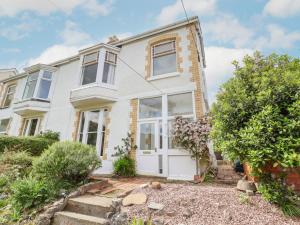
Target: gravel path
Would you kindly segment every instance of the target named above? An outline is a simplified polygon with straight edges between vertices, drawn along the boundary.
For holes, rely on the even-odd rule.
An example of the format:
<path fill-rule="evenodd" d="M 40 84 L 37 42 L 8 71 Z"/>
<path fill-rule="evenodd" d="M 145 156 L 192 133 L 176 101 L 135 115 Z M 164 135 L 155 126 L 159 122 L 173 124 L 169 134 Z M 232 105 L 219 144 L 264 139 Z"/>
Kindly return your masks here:
<path fill-rule="evenodd" d="M 162 190 L 156 190 L 147 187 L 133 192 L 143 192 L 147 194 L 148 198 L 147 203 L 143 205 L 135 205 L 124 208 L 128 213 L 130 218 L 142 218 L 147 219 L 151 213 L 153 219 L 158 219 L 168 225 L 176 225 L 180 224 L 185 225 L 250 225 L 300 225 L 300 220 L 296 219 L 286 218 L 279 209 L 263 200 L 259 195 L 249 197 L 249 203 L 241 203 L 239 196 L 241 193 L 234 188 L 229 186 L 211 184 L 211 185 L 170 184 L 169 184 L 162 184 Z M 151 202 L 161 203 L 166 207 L 160 212 L 150 212 L 146 206 Z"/>

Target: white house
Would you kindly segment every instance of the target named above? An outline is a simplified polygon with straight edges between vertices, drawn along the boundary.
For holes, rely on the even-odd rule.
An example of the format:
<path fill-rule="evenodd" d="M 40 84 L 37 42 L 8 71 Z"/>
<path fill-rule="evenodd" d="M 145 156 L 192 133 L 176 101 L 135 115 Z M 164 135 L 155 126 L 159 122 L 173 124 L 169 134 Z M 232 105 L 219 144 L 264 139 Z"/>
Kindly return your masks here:
<path fill-rule="evenodd" d="M 170 129 L 175 116 L 180 115 L 187 118 L 195 119 L 200 117 L 208 111 L 207 97 L 204 71 L 205 59 L 200 23 L 196 16 L 187 21 L 182 21 L 158 28 L 122 40 L 112 37 L 108 43 L 101 43 L 79 51 L 77 55 L 47 65 L 39 64 L 25 68 L 25 72 L 8 77 L 0 82 L 0 133 L 9 135 L 22 136 L 37 135 L 40 131 L 49 130 L 60 132 L 61 140 L 72 140 L 96 146 L 97 152 L 103 163 L 103 167 L 94 172 L 100 174 L 112 172 L 112 156 L 115 146 L 121 144 L 121 139 L 131 132 L 138 147 L 133 156 L 136 160 L 137 174 L 159 176 L 175 179 L 193 179 L 195 172 L 195 164 L 186 151 L 175 149 L 173 145 Z"/>

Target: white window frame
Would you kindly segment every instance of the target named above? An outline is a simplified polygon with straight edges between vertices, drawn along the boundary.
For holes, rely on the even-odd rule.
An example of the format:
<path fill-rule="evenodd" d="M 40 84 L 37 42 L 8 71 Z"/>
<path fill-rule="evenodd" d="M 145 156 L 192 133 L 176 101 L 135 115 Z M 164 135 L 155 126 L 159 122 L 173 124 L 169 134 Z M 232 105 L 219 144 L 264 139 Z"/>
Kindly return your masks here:
<path fill-rule="evenodd" d="M 91 52 L 83 55 L 82 60 L 81 67 L 81 71 L 80 86 L 87 86 L 92 85 L 98 82 L 99 63 L 100 51 L 94 51 L 96 52 Z M 84 76 L 84 67 L 87 66 L 92 65 L 95 64 L 97 65 L 96 77 L 95 82 L 90 83 L 86 84 L 82 84 Z M 84 58 L 89 55 L 93 55 L 91 54 L 97 54 L 97 56 L 96 60 L 93 61 L 88 63 L 84 63 Z"/>
<path fill-rule="evenodd" d="M 83 118 L 83 114 L 86 113 L 85 120 L 84 124 L 83 125 L 82 139 L 81 143 L 86 144 L 87 144 L 88 132 L 88 125 L 87 121 L 89 121 L 89 116 L 88 112 L 99 111 L 98 125 L 97 134 L 96 145 L 95 147 L 99 157 L 103 157 L 104 150 L 104 146 L 102 146 L 102 139 L 105 134 L 107 131 L 107 126 L 106 128 L 104 132 L 103 132 L 102 128 L 104 123 L 105 123 L 104 119 L 104 114 L 106 109 L 100 108 L 102 109 L 93 109 L 80 112 L 79 128 L 78 131 L 77 137 L 77 141 L 80 141 L 81 127 L 82 120 Z M 102 152 L 102 156 L 101 154 Z"/>
<path fill-rule="evenodd" d="M 23 92 L 23 96 L 22 99 L 24 100 L 35 99 L 39 100 L 48 101 L 50 100 L 50 96 L 53 80 L 53 72 L 51 71 L 45 70 L 43 69 L 39 71 L 37 80 L 33 94 L 33 96 L 28 98 L 24 98 L 24 94 L 27 84 L 29 75 L 27 78 Z M 50 80 L 51 82 L 48 95 L 48 98 L 44 99 L 45 98 L 40 98 L 37 96 L 39 88 L 40 88 L 41 81 L 42 79 L 46 80 Z M 51 79 L 43 78 L 43 75 L 45 71 L 50 72 L 51 74 Z M 34 71 L 33 73 L 35 73 Z"/>
<path fill-rule="evenodd" d="M 13 102 L 15 93 L 16 91 L 16 86 L 18 85 L 14 84 L 11 84 L 13 85 L 9 85 L 7 88 L 5 97 L 3 102 L 3 106 L 1 107 L 5 108 L 9 108 Z M 8 97 L 8 95 L 12 95 L 12 99 L 9 105 L 5 106 L 5 103 Z M 11 87 L 15 87 L 15 88 L 14 92 L 9 92 L 10 88 L 13 88 Z"/>
<path fill-rule="evenodd" d="M 116 78 L 115 74 L 116 74 L 117 61 L 117 57 L 118 57 L 117 53 L 116 53 L 112 51 L 106 50 L 105 52 L 105 56 L 103 64 L 103 69 L 101 78 L 100 82 L 105 86 L 115 86 Z M 109 64 L 114 67 L 113 81 L 112 85 L 111 83 L 105 83 L 103 82 L 104 68 L 105 63 Z M 108 54 L 112 54 L 115 55 L 115 60 L 114 62 L 109 60 L 108 59 Z"/>
<path fill-rule="evenodd" d="M 37 117 L 34 117 L 30 118 L 26 118 L 24 119 L 24 123 L 23 127 L 24 125 L 22 132 L 22 136 L 29 136 L 30 126 L 31 128 L 32 122 L 33 120 L 37 119 L 37 123 L 35 131 L 33 136 L 37 135 L 39 131 L 39 128 L 41 119 Z M 26 123 L 28 120 L 28 124 L 26 127 Z"/>
<path fill-rule="evenodd" d="M 171 76 L 175 76 L 178 75 L 177 66 L 177 51 L 178 51 L 176 47 L 176 39 L 172 39 L 172 40 L 163 41 L 156 44 L 151 47 L 151 78 L 154 79 L 163 77 L 163 78 Z M 175 52 L 175 58 L 176 70 L 173 72 L 160 74 L 154 75 L 154 58 L 156 57 L 163 56 L 171 54 L 174 54 Z M 158 54 L 159 55 L 154 55 L 154 48 L 157 46 L 169 43 L 172 42 L 173 42 L 174 46 L 174 50 Z"/>
<path fill-rule="evenodd" d="M 2 118 L 4 119 L 0 119 L 0 125 L 3 120 L 8 120 L 8 125 L 7 123 L 6 130 L 4 131 L 0 131 L 0 135 L 6 135 L 8 131 L 8 127 L 9 127 L 11 122 L 11 118 Z"/>

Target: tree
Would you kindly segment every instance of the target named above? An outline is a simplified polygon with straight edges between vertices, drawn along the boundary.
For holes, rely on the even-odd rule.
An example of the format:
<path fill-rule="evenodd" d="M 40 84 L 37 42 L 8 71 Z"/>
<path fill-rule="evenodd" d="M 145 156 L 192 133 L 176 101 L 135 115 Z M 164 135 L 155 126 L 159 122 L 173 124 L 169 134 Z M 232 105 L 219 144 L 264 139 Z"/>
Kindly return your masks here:
<path fill-rule="evenodd" d="M 199 175 L 199 160 L 209 157 L 209 149 L 207 145 L 209 138 L 210 127 L 207 116 L 195 121 L 190 121 L 181 117 L 177 117 L 175 120 L 173 135 L 174 135 L 173 139 L 175 144 L 181 147 L 189 152 L 196 162 L 196 175 L 200 176 Z"/>
<path fill-rule="evenodd" d="M 255 175 L 261 178 L 265 177 L 264 168 L 269 165 L 278 166 L 282 168 L 295 167 L 300 167 L 300 67 L 300 60 L 284 55 L 279 55 L 273 54 L 264 58 L 258 51 L 252 56 L 245 56 L 242 67 L 237 61 L 233 63 L 235 67 L 234 76 L 222 86 L 215 103 L 212 108 L 213 122 L 212 136 L 215 149 L 221 151 L 226 155 L 233 160 L 237 158 L 244 162 L 249 163 L 252 168 Z M 268 182 L 275 182 L 270 175 Z"/>

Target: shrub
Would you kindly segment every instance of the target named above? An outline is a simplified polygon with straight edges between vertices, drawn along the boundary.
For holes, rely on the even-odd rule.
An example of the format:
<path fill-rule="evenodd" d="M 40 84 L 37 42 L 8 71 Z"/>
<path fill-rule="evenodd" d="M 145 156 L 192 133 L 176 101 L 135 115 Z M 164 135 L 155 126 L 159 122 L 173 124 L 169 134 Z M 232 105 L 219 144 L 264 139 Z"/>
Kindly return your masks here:
<path fill-rule="evenodd" d="M 94 147 L 86 145 L 76 142 L 58 142 L 55 143 L 42 153 L 42 154 L 38 159 L 34 161 L 32 175 L 42 179 L 46 179 L 53 180 L 53 182 L 64 183 L 77 184 L 87 178 L 88 174 L 98 166 L 100 165 L 100 160 L 99 160 Z"/>
<path fill-rule="evenodd" d="M 26 210 L 41 206 L 42 205 L 48 202 L 54 197 L 55 193 L 53 188 L 50 184 L 49 182 L 45 182 L 44 180 L 38 180 L 34 178 L 30 177 L 28 177 L 14 182 L 11 187 L 12 191 L 11 199 L 12 207 L 18 212 L 20 212 L 26 209 Z"/>
<path fill-rule="evenodd" d="M 135 166 L 135 161 L 128 156 L 122 156 L 116 160 L 113 165 L 114 167 L 114 173 L 115 175 L 129 177 L 134 176 L 136 175 Z"/>
<path fill-rule="evenodd" d="M 50 130 L 45 130 L 47 131 L 42 132 L 38 135 L 37 136 L 37 137 L 49 139 L 56 141 L 59 141 L 60 139 L 60 134 L 59 132 L 55 132 Z"/>
<path fill-rule="evenodd" d="M 31 156 L 30 153 L 26 152 L 27 151 L 17 152 L 13 152 L 5 150 L 3 154 L 0 155 L 0 164 L 4 164 L 15 165 L 19 166 L 23 168 L 31 167 L 34 157 Z"/>
<path fill-rule="evenodd" d="M 55 142 L 57 142 L 55 140 L 37 137 L 22 137 L 4 136 L 0 136 L 0 153 L 4 152 L 6 148 L 9 151 L 26 151 L 30 153 L 34 156 L 38 156 L 39 155 L 46 149 Z"/>
<path fill-rule="evenodd" d="M 287 204 L 292 203 L 288 200 L 287 189 L 283 180 L 279 182 L 274 180 L 270 175 L 268 179 L 261 179 L 264 175 L 266 166 L 280 166 L 281 168 L 296 167 L 300 167 L 300 122 L 299 118 L 300 114 L 300 60 L 289 57 L 285 55 L 280 56 L 275 54 L 265 57 L 256 52 L 253 57 L 247 55 L 243 61 L 244 65 L 240 66 L 237 62 L 234 62 L 235 68 L 234 77 L 223 85 L 220 92 L 217 96 L 217 100 L 212 109 L 213 117 L 213 128 L 212 135 L 216 149 L 221 151 L 232 160 L 239 159 L 243 162 L 248 162 L 253 170 L 253 174 L 260 178 L 260 182 L 263 183 L 264 191 L 262 191 L 263 197 L 283 207 Z"/>

